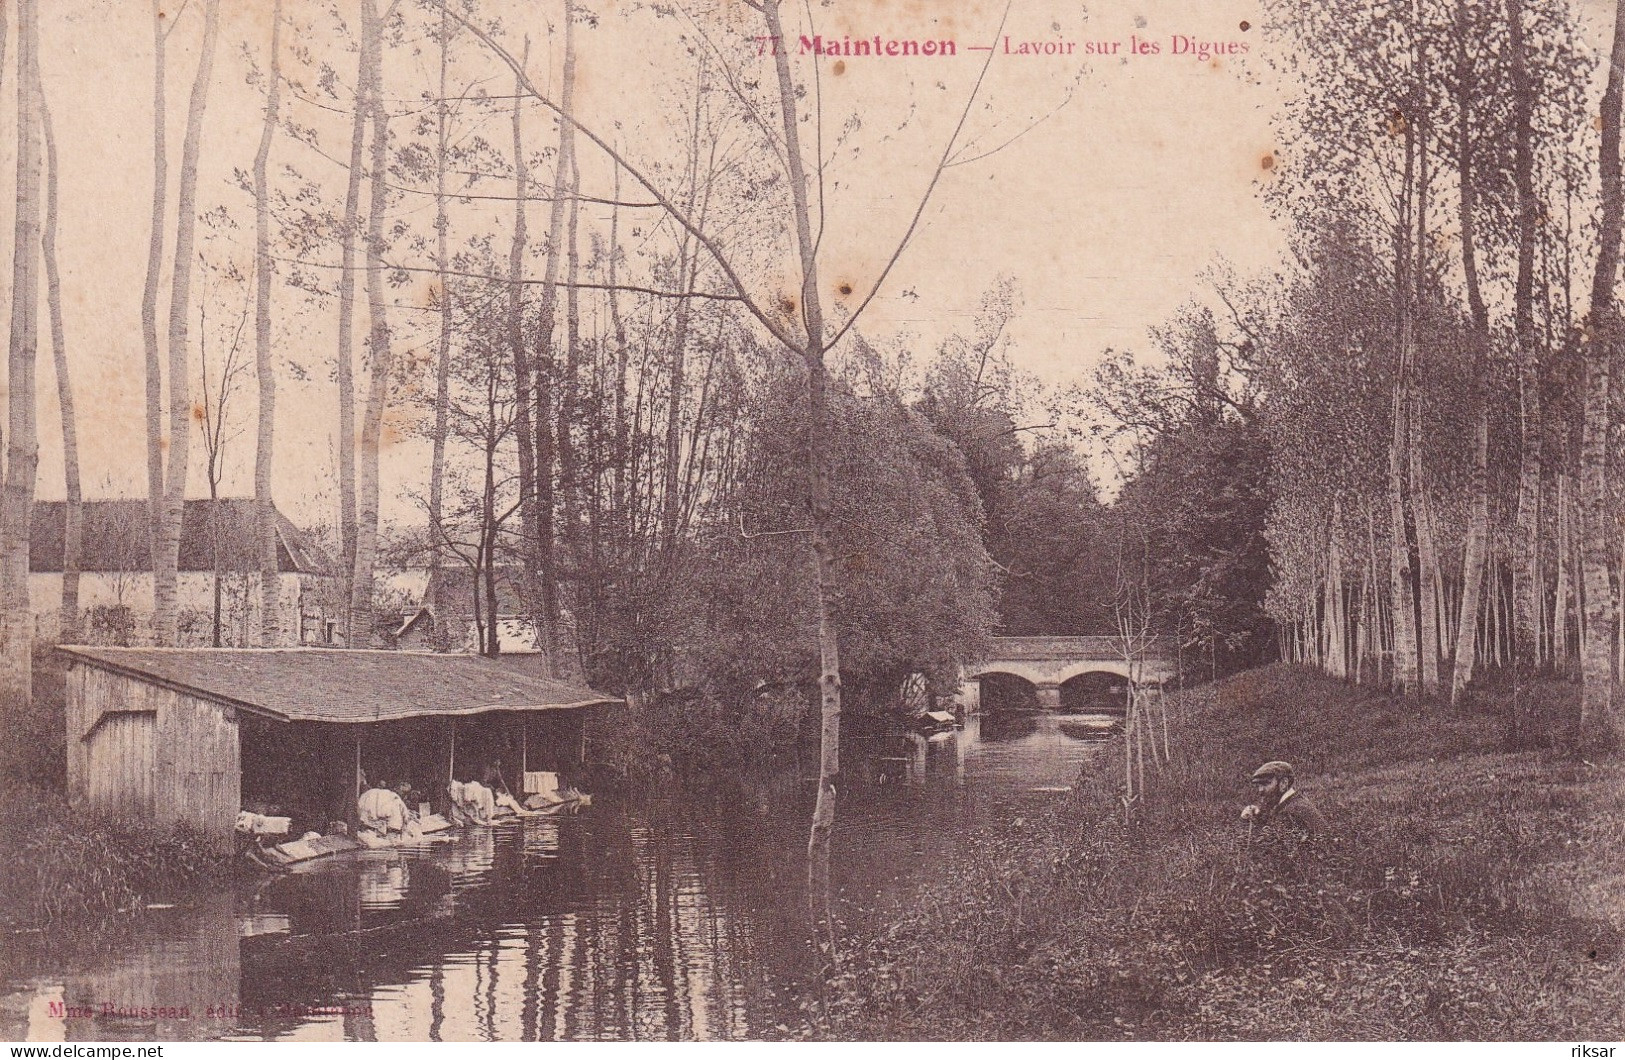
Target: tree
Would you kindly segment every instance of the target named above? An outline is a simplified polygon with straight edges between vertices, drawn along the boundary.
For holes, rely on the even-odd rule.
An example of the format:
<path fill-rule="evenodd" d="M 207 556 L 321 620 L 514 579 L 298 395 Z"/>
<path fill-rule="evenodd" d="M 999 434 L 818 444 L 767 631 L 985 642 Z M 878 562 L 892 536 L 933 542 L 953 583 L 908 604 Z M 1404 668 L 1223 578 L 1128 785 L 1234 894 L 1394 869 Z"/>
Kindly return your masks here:
<path fill-rule="evenodd" d="M 0 497 L 0 618 L 0 702 L 22 713 L 31 708 L 32 611 L 28 585 L 30 526 L 37 461 L 34 376 L 38 350 L 38 264 L 41 238 L 40 154 L 41 86 L 39 64 L 39 13 L 37 0 L 19 0 L 17 63 L 17 170 L 12 299 L 7 371 L 8 400 L 6 466 Z"/>
<path fill-rule="evenodd" d="M 450 353 L 446 402 L 437 405 L 446 415 L 448 451 L 455 457 L 464 449 L 475 457 L 473 483 L 451 480 L 452 506 L 443 515 L 434 545 L 467 565 L 471 575 L 477 650 L 486 655 L 500 654 L 497 584 L 499 564 L 524 551 L 514 548 L 508 523 L 520 507 L 514 464 L 521 449 L 516 443 L 515 426 L 522 406 L 516 396 L 507 313 L 494 311 L 496 298 L 484 305 L 459 298 L 464 318 L 459 330 L 465 340 Z M 453 611 L 448 593 L 436 600 L 436 637 L 447 643 L 446 616 Z"/>
<path fill-rule="evenodd" d="M 1505 9 L 1509 38 L 1509 77 L 1513 93 L 1514 191 L 1516 198 L 1516 271 L 1514 283 L 1514 332 L 1519 424 L 1519 469 L 1512 543 L 1512 586 L 1514 619 L 1513 658 L 1521 675 L 1533 672 L 1541 663 L 1540 629 L 1544 595 L 1538 573 L 1539 545 L 1538 513 L 1541 488 L 1544 426 L 1541 421 L 1540 340 L 1536 330 L 1534 296 L 1537 227 L 1541 205 L 1536 193 L 1534 173 L 1534 112 L 1522 0 L 1507 0 Z M 1513 704 L 1515 735 L 1520 741 L 1529 738 L 1520 695 Z M 1566 605 L 1558 591 L 1557 613 L 1561 617 Z"/>
<path fill-rule="evenodd" d="M 428 528 L 433 543 L 444 534 L 444 489 L 453 317 L 450 287 L 449 218 L 447 212 L 447 167 L 450 142 L 450 99 L 448 95 L 448 75 L 451 23 L 442 6 L 438 26 L 438 96 L 436 108 L 435 197 L 436 264 L 440 272 L 438 292 L 440 318 L 435 361 L 435 403 L 431 441 L 431 461 L 428 506 Z M 515 246 L 522 249 L 524 237 L 523 171 L 520 153 L 519 95 L 516 91 L 513 111 L 516 163 L 520 176 L 516 194 Z M 438 593 L 441 549 L 431 546 L 429 565 L 429 585 Z M 436 614 L 444 613 L 442 600 L 430 600 Z M 436 627 L 436 639 L 444 646 L 443 631 Z"/>
<path fill-rule="evenodd" d="M 364 173 L 363 160 L 369 109 L 370 78 L 373 68 L 373 50 L 382 46 L 373 20 L 367 17 L 369 11 L 375 13 L 375 6 L 362 8 L 362 22 L 352 114 L 344 206 L 339 228 L 341 259 L 338 281 L 338 305 L 336 371 L 338 410 L 337 447 L 338 472 L 341 591 L 340 630 L 346 646 L 354 646 L 355 594 L 354 582 L 358 547 L 354 358 L 355 249 L 360 223 L 360 196 Z"/>
<path fill-rule="evenodd" d="M 1584 406 L 1580 464 L 1582 530 L 1581 552 L 1585 595 L 1585 617 L 1581 655 L 1582 685 L 1581 709 L 1570 742 L 1574 749 L 1614 743 L 1622 727 L 1613 708 L 1614 676 L 1611 646 L 1616 633 L 1616 608 L 1610 578 L 1610 555 L 1614 542 L 1609 483 L 1610 369 L 1623 341 L 1615 287 L 1618 280 L 1622 218 L 1625 214 L 1625 195 L 1621 174 L 1621 109 L 1625 102 L 1625 0 L 1619 0 L 1616 11 L 1607 82 L 1601 105 L 1600 204 L 1597 256 L 1591 289 L 1587 330 L 1582 349 L 1584 368 Z"/>
<path fill-rule="evenodd" d="M 1261 285 L 1241 290 L 1226 270 L 1212 275 L 1213 299 L 1228 315 L 1222 326 L 1213 309 L 1193 299 L 1152 333 L 1167 361 L 1166 369 L 1143 368 L 1126 355 L 1110 358 L 1098 369 L 1094 399 L 1108 444 L 1127 438 L 1132 464 L 1114 510 L 1105 552 L 1115 559 L 1120 635 L 1136 641 L 1152 633 L 1177 638 L 1183 649 L 1203 657 L 1212 676 L 1255 664 L 1270 656 L 1274 626 L 1264 606 L 1271 581 L 1265 526 L 1270 504 L 1270 445 L 1262 418 L 1265 337 L 1260 319 L 1267 307 Z"/>
<path fill-rule="evenodd" d="M 393 350 L 384 287 L 385 217 L 388 201 L 388 117 L 383 102 L 382 58 L 384 26 L 395 10 L 394 2 L 381 18 L 374 0 L 362 0 L 363 36 L 371 38 L 371 47 L 362 49 L 371 59 L 365 78 L 365 106 L 371 126 L 371 167 L 366 252 L 367 293 L 369 306 L 369 388 L 363 416 L 356 480 L 355 552 L 351 574 L 349 609 L 352 636 L 345 642 L 351 647 L 361 646 L 361 638 L 354 636 L 353 624 L 359 615 L 367 624 L 366 642 L 374 640 L 373 587 L 379 525 L 379 458 L 393 364 Z"/>
<path fill-rule="evenodd" d="M 1082 455 L 1053 430 L 1064 417 L 1060 409 L 1033 410 L 1027 387 L 1010 362 L 1005 330 L 1016 309 L 1016 286 L 1005 279 L 985 294 L 972 336 L 944 341 L 927 374 L 917 407 L 937 433 L 950 440 L 963 455 L 984 515 L 983 541 L 998 574 L 1001 631 L 1008 635 L 1106 634 L 1114 627 L 1111 605 L 1113 574 L 1107 514 Z"/>
<path fill-rule="evenodd" d="M 528 603 L 542 635 L 545 651 L 555 674 L 567 672 L 561 665 L 563 648 L 557 631 L 559 622 L 557 536 L 555 517 L 555 469 L 562 434 L 569 428 L 557 412 L 558 358 L 556 340 L 558 294 L 576 131 L 574 115 L 575 69 L 574 32 L 576 10 L 572 0 L 565 0 L 563 15 L 564 54 L 558 110 L 559 138 L 552 185 L 547 240 L 547 261 L 542 278 L 532 356 L 534 455 L 533 462 L 536 502 L 531 512 L 535 522 L 525 529 L 527 547 L 531 550 L 526 569 L 535 572 L 537 597 Z"/>
<path fill-rule="evenodd" d="M 79 642 L 82 632 L 79 602 L 79 584 L 82 555 L 83 509 L 77 433 L 77 421 L 64 326 L 57 247 L 59 173 L 56 143 L 50 111 L 41 87 L 39 101 L 46 156 L 46 209 L 42 243 L 53 354 L 62 431 L 65 497 L 62 594 L 60 609 L 61 640 L 68 643 Z"/>
<path fill-rule="evenodd" d="M 176 585 L 178 557 L 189 466 L 193 406 L 190 394 L 190 305 L 197 219 L 196 188 L 204 121 L 219 30 L 219 0 L 205 0 L 202 51 L 189 99 L 178 181 L 175 249 L 171 272 L 171 290 L 168 321 L 168 365 L 169 409 L 167 463 L 164 473 L 163 503 L 155 534 L 154 631 L 159 644 L 172 645 L 177 641 Z"/>
<path fill-rule="evenodd" d="M 830 381 L 831 471 L 845 487 L 831 498 L 829 613 L 839 640 L 847 696 L 874 708 L 893 702 L 910 674 L 925 673 L 934 692 L 945 693 L 957 686 L 959 662 L 984 652 L 996 618 L 994 571 L 982 542 L 981 506 L 960 451 L 890 392 L 857 393 L 850 377 Z M 795 373 L 782 369 L 768 374 L 752 395 L 742 468 L 726 508 L 716 513 L 701 539 L 708 561 L 700 567 L 698 596 L 706 602 L 703 630 L 684 639 L 705 644 L 699 669 L 747 691 L 763 680 L 799 684 L 817 677 L 802 645 L 819 623 L 816 601 L 794 590 L 805 574 L 804 442 L 809 402 Z"/>
<path fill-rule="evenodd" d="M 155 636 L 163 643 L 163 629 L 174 625 L 174 601 L 176 573 L 159 544 L 165 517 L 164 426 L 162 412 L 163 365 L 158 328 L 158 304 L 165 247 L 168 169 L 166 68 L 167 40 L 177 21 L 165 17 L 162 0 L 153 0 L 154 57 L 153 120 L 153 190 L 147 262 L 141 309 L 144 358 L 149 537 L 154 578 Z"/>
<path fill-rule="evenodd" d="M 196 411 L 205 454 L 205 476 L 210 500 L 209 529 L 213 557 L 211 635 L 211 646 L 221 647 L 223 643 L 223 608 L 225 569 L 225 533 L 241 531 L 239 526 L 223 527 L 219 490 L 225 471 L 227 448 L 237 432 L 230 429 L 232 400 L 237 395 L 249 366 L 241 357 L 241 339 L 250 308 L 247 297 L 217 369 L 218 375 L 212 375 L 208 353 L 207 292 L 199 310 L 200 394 Z M 225 275 L 240 283 L 243 278 L 232 269 Z"/>
<path fill-rule="evenodd" d="M 999 571 L 999 609 L 1002 635 L 1103 635 L 1113 631 L 1115 517 L 1100 501 L 1087 464 L 1071 446 L 1061 442 L 1042 441 L 1013 468 L 988 516 L 988 550 Z"/>
<path fill-rule="evenodd" d="M 272 485 L 274 466 L 276 390 L 276 374 L 272 359 L 272 327 L 271 316 L 273 264 L 270 239 L 271 203 L 268 164 L 279 119 L 282 81 L 281 62 L 282 0 L 273 0 L 269 66 L 267 74 L 265 116 L 252 170 L 255 211 L 255 368 L 257 387 L 257 421 L 254 476 L 255 518 L 255 551 L 258 561 L 261 616 L 260 643 L 269 648 L 281 640 L 277 543 Z"/>

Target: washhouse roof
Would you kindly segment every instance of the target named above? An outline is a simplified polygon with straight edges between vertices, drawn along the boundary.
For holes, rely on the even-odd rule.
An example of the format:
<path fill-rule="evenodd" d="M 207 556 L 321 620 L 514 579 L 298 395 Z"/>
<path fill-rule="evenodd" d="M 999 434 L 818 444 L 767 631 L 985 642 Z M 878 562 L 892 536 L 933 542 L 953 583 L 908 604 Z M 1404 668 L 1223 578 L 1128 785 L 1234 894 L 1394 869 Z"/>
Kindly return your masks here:
<path fill-rule="evenodd" d="M 524 671 L 534 660 L 442 653 L 324 649 L 115 648 L 64 646 L 59 649 L 76 661 L 277 720 L 355 724 L 433 716 L 464 716 L 496 711 L 565 710 L 620 701 L 582 685 L 538 677 Z"/>

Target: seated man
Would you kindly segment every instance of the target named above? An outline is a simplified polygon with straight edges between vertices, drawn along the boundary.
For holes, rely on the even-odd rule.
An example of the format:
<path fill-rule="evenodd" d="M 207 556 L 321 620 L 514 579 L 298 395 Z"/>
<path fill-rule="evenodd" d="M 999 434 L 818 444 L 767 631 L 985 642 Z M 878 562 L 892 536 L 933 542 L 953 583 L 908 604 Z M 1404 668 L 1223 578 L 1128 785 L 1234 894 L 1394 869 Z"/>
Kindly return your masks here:
<path fill-rule="evenodd" d="M 405 801 L 397 791 L 391 790 L 380 781 L 363 792 L 357 801 L 357 815 L 361 827 L 386 836 L 404 834 L 412 819 Z"/>
<path fill-rule="evenodd" d="M 1279 822 L 1301 833 L 1312 835 L 1324 833 L 1328 823 L 1318 810 L 1295 786 L 1292 764 L 1282 761 L 1270 761 L 1259 767 L 1250 778 L 1259 801 L 1243 809 L 1241 817 L 1261 826 Z"/>

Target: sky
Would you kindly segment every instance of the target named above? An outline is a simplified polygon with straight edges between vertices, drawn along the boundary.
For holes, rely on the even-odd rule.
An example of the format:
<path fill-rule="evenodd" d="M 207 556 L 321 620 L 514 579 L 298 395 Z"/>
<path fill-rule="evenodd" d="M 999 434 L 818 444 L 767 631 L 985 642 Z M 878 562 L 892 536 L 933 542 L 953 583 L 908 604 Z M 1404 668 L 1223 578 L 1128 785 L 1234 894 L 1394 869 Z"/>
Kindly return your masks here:
<path fill-rule="evenodd" d="M 795 56 L 798 72 L 817 64 L 830 154 L 822 278 L 867 291 L 907 227 L 985 60 L 988 73 L 955 143 L 985 157 L 945 170 L 909 242 L 860 325 L 871 340 L 902 340 L 923 355 L 951 332 L 969 333 L 981 296 L 1003 277 L 1014 280 L 1021 302 L 1007 333 L 1012 362 L 1050 386 L 1085 381 L 1106 347 L 1150 351 L 1146 331 L 1201 288 L 1201 273 L 1222 258 L 1249 274 L 1276 264 L 1284 241 L 1258 194 L 1271 175 L 1271 119 L 1282 95 L 1263 69 L 1260 4 L 1247 0 L 1012 0 L 1010 6 L 925 0 L 829 0 L 807 7 L 821 36 L 955 42 L 952 57 Z M 150 10 L 137 0 L 48 0 L 43 45 L 46 88 L 60 142 L 64 305 L 87 494 L 140 494 L 144 489 L 140 303 L 152 187 L 152 51 Z M 759 42 L 682 3 L 646 5 L 623 0 L 584 0 L 595 17 L 579 30 L 582 119 L 651 167 L 681 123 L 682 86 L 700 49 L 745 80 L 772 74 Z M 279 403 L 277 501 L 300 522 L 330 522 L 336 401 L 327 368 L 336 339 L 335 308 L 278 299 L 277 359 L 301 369 L 284 373 Z M 199 230 L 202 250 L 218 263 L 251 260 L 252 212 L 235 176 L 250 167 L 259 131 L 260 89 L 247 82 L 247 55 L 264 62 L 271 0 L 227 2 L 204 138 L 199 209 L 225 208 L 228 222 Z M 322 100 L 310 70 L 295 70 L 305 81 L 287 113 L 317 133 L 322 151 L 280 137 L 272 166 L 290 166 L 335 197 L 343 192 L 344 100 Z M 197 53 L 202 1 L 177 7 L 167 84 L 172 217 L 186 99 Z M 502 40 L 517 51 L 522 34 L 532 37 L 532 76 L 556 88 L 560 48 L 556 4 L 484 1 L 484 10 L 506 9 Z M 333 63 L 342 87 L 354 73 L 335 21 L 312 0 L 286 0 L 301 54 Z M 428 449 L 405 430 L 383 459 L 388 515 L 410 517 L 406 496 L 422 488 Z M 388 71 L 396 129 L 411 122 L 431 68 L 408 40 L 390 56 Z M 195 293 L 214 316 L 202 333 L 217 357 L 245 303 L 241 282 L 200 274 Z M 54 374 L 40 364 L 41 498 L 62 495 Z M 398 346 L 420 349 L 433 333 L 422 283 L 393 291 Z M 245 391 L 234 410 L 241 434 L 232 442 L 224 493 L 251 491 L 253 395 Z M 511 75 L 474 42 L 464 42 L 458 76 L 495 94 L 511 92 Z M 610 169 L 584 145 L 581 169 L 589 190 L 607 194 Z M 471 119 L 460 135 L 506 144 L 505 117 L 479 129 Z M 9 142 L 15 97 L 10 72 L 0 90 L 0 126 Z M 539 145 L 552 135 L 544 114 L 527 109 L 527 139 Z M 1224 45 L 1225 55 L 1177 54 L 1176 38 Z M 1 205 L 0 251 L 10 255 L 10 194 Z M 397 203 L 411 224 L 425 224 L 426 200 Z M 14 145 L 5 143 L 2 180 L 14 183 Z M 192 494 L 202 494 L 201 454 L 194 448 Z M 506 217 L 476 219 L 506 240 Z M 532 236 L 545 228 L 545 207 L 530 211 Z M 717 0 L 738 17 L 738 0 Z M 806 15 L 786 35 L 800 37 Z"/>

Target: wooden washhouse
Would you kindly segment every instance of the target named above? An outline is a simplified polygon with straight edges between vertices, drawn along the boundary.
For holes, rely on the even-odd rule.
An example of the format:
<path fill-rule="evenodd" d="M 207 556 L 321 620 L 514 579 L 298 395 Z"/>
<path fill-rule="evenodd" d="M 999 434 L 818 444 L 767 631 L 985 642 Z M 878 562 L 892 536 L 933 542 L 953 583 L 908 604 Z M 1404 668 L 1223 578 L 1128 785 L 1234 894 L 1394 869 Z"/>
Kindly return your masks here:
<path fill-rule="evenodd" d="M 69 657 L 66 705 L 67 772 L 71 806 L 130 827 L 187 828 L 223 854 L 234 849 L 237 815 L 249 805 L 294 816 L 295 832 L 352 818 L 357 787 L 367 777 L 410 781 L 431 802 L 444 796 L 446 781 L 482 768 L 519 780 L 527 770 L 578 768 L 584 741 L 584 709 L 619 701 L 584 686 L 538 676 L 540 657 L 323 649 L 114 648 L 67 646 L 58 649 Z"/>

